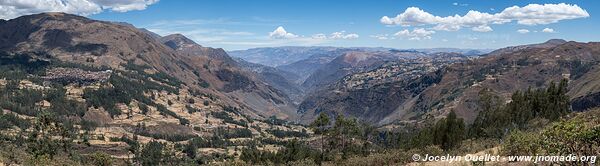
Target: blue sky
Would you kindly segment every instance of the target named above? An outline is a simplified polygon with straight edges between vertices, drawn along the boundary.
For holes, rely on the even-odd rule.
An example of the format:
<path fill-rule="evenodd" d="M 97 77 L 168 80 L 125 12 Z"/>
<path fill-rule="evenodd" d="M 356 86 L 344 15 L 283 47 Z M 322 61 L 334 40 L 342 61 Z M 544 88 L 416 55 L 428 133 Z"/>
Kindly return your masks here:
<path fill-rule="evenodd" d="M 287 46 L 334 46 L 353 47 L 358 46 L 404 48 L 427 48 L 444 47 L 467 48 L 498 48 L 513 45 L 536 43 L 555 38 L 585 42 L 600 40 L 600 35 L 595 27 L 600 27 L 600 20 L 596 17 L 599 13 L 600 3 L 596 1 L 502 1 L 412 0 L 349 0 L 337 1 L 313 0 L 291 1 L 259 0 L 255 1 L 243 0 L 197 0 L 192 1 L 162 0 L 127 0 L 141 2 L 143 6 L 132 9 L 123 8 L 124 4 L 100 4 L 101 8 L 92 14 L 80 12 L 78 14 L 101 20 L 129 22 L 138 27 L 149 29 L 163 35 L 174 33 L 184 34 L 204 46 L 217 47 L 234 50 L 258 47 Z M 531 16 L 525 15 L 519 16 L 495 15 L 512 6 L 517 6 L 521 11 L 540 10 L 530 14 L 540 18 L 533 21 L 524 20 Z M 486 22 L 480 22 L 482 18 L 442 19 L 447 16 L 463 16 L 471 10 L 489 14 Z M 393 20 L 399 14 L 406 13 L 411 6 L 419 9 L 411 8 L 412 16 L 420 16 L 428 14 L 439 17 L 435 19 L 405 17 L 391 22 L 382 20 L 383 15 Z M 529 4 L 549 4 L 554 6 L 536 7 Z M 0 2 L 0 14 L 2 14 L 2 5 Z M 88 0 L 93 3 L 101 0 Z M 446 26 L 453 26 L 454 28 L 442 28 Z M 586 11 L 581 13 L 577 8 Z"/>

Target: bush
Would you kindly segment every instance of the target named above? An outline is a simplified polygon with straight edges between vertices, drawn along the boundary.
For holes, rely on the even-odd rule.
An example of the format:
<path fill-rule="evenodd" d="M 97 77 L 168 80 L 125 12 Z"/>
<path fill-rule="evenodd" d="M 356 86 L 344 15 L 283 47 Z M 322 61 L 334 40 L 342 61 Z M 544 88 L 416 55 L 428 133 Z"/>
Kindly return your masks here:
<path fill-rule="evenodd" d="M 139 103 L 138 106 L 141 111 L 142 114 L 146 115 L 148 113 L 149 109 L 149 108 L 146 104 L 142 103 Z"/>
<path fill-rule="evenodd" d="M 181 125 L 187 125 L 189 124 L 189 120 L 186 119 L 179 116 L 175 113 L 167 109 L 165 106 L 157 104 L 154 104 L 155 107 L 156 105 L 158 112 L 162 115 L 168 115 L 173 117 L 179 120 Z"/>
<path fill-rule="evenodd" d="M 215 136 L 212 136 L 207 139 L 200 137 L 195 137 L 191 139 L 188 143 L 188 146 L 190 146 L 196 149 L 199 148 L 225 148 L 225 145 L 228 145 L 232 143 L 224 139 L 217 137 L 219 136 L 213 135 Z"/>
<path fill-rule="evenodd" d="M 215 117 L 215 118 L 222 119 L 225 123 L 229 123 L 238 125 L 246 127 L 248 126 L 247 122 L 243 121 L 239 121 L 235 120 L 226 112 L 211 112 L 211 115 Z"/>
<path fill-rule="evenodd" d="M 542 132 L 541 136 L 542 144 L 548 153 L 549 154 L 583 154 L 588 155 L 593 154 L 597 154 L 598 150 L 600 150 L 600 126 L 594 123 L 588 124 L 584 123 L 581 119 L 574 119 L 570 120 L 564 120 L 556 123 L 547 128 Z"/>
<path fill-rule="evenodd" d="M 0 94 L 0 108 L 10 110 L 16 113 L 31 116 L 36 116 L 41 109 L 35 104 L 43 100 L 43 92 L 38 90 L 24 89 L 18 89 L 18 81 L 9 81 L 4 89 L 5 90 L 0 91 L 4 94 Z"/>
<path fill-rule="evenodd" d="M 99 166 L 109 166 L 113 165 L 113 160 L 111 156 L 105 153 L 101 152 L 95 152 L 87 157 L 87 162 L 92 165 Z"/>
<path fill-rule="evenodd" d="M 6 114 L 2 114 L 0 111 L 0 129 L 7 129 L 11 127 L 11 126 L 15 126 L 21 129 L 28 129 L 31 125 L 30 121 L 23 119 L 22 119 L 15 115 L 10 113 Z"/>
<path fill-rule="evenodd" d="M 218 128 L 216 132 L 217 134 L 222 136 L 227 139 L 234 138 L 250 138 L 253 136 L 251 131 L 249 129 L 245 128 L 236 128 L 230 129 Z"/>
<path fill-rule="evenodd" d="M 190 105 L 187 105 L 185 106 L 187 111 L 188 111 L 189 114 L 192 114 L 196 112 L 201 112 L 201 110 L 199 109 L 194 108 Z"/>
<path fill-rule="evenodd" d="M 140 153 L 139 157 L 135 159 L 142 165 L 158 165 L 162 162 L 164 157 L 165 157 L 163 154 L 163 150 L 165 145 L 159 142 L 153 141 L 150 142 L 144 146 Z"/>
<path fill-rule="evenodd" d="M 541 149 L 541 140 L 538 134 L 532 133 L 523 132 L 518 130 L 514 130 L 506 138 L 504 143 L 502 144 L 501 153 L 505 155 L 535 155 L 539 153 Z"/>

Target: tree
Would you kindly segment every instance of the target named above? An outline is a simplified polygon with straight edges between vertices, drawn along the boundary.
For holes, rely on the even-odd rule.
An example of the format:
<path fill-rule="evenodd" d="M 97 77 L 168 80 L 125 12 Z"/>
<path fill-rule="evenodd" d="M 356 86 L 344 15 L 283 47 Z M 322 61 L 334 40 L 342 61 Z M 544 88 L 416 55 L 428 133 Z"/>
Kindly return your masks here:
<path fill-rule="evenodd" d="M 337 146 L 341 147 L 341 152 L 343 153 L 343 157 L 346 157 L 347 152 L 348 154 L 348 148 L 347 150 L 348 144 L 348 138 L 353 138 L 358 135 L 359 135 L 360 131 L 357 121 L 353 118 L 346 118 L 345 119 L 343 115 L 337 115 L 335 123 L 331 132 L 335 141 L 335 145 L 333 146 Z"/>
<path fill-rule="evenodd" d="M 329 125 L 330 121 L 328 115 L 323 112 L 321 112 L 315 121 L 313 121 L 310 125 L 310 127 L 314 130 L 316 134 L 321 134 L 326 132 L 327 131 L 326 127 Z"/>
<path fill-rule="evenodd" d="M 105 153 L 101 152 L 96 152 L 88 156 L 89 164 L 99 166 L 108 166 L 113 165 L 112 157 L 109 155 Z"/>
<path fill-rule="evenodd" d="M 194 159 L 196 158 L 197 153 L 197 149 L 196 145 L 193 141 L 193 140 L 194 139 L 190 140 L 188 144 L 186 144 L 183 150 L 183 151 L 189 158 Z"/>
<path fill-rule="evenodd" d="M 539 154 L 541 147 L 541 137 L 536 133 L 529 133 L 518 130 L 514 130 L 506 137 L 501 149 L 502 153 L 506 155 L 524 155 Z"/>
<path fill-rule="evenodd" d="M 323 112 L 322 111 L 314 122 L 310 124 L 310 127 L 314 130 L 316 134 L 320 134 L 322 135 L 320 141 L 321 139 L 321 161 L 325 160 L 324 159 L 324 150 L 325 146 L 324 145 L 324 141 L 327 131 L 326 127 L 329 126 L 330 122 L 328 115 Z"/>
<path fill-rule="evenodd" d="M 28 151 L 36 157 L 40 157 L 45 156 L 51 159 L 57 154 L 59 149 L 63 149 L 66 153 L 68 151 L 72 143 L 71 139 L 69 137 L 71 132 L 55 119 L 57 118 L 53 114 L 44 111 L 39 114 L 34 124 L 33 129 L 28 138 Z M 53 139 L 57 137 L 60 139 Z"/>
<path fill-rule="evenodd" d="M 550 121 L 555 121 L 564 115 L 570 112 L 570 103 L 569 98 L 566 94 L 567 90 L 567 80 L 562 80 L 558 85 L 553 82 L 549 84 L 547 88 L 536 89 L 534 90 L 530 88 L 523 92 L 519 91 L 514 92 L 511 97 L 511 102 L 504 105 L 494 104 L 487 104 L 496 102 L 490 102 L 492 98 L 500 98 L 496 96 L 489 97 L 489 93 L 480 93 L 480 98 L 482 103 L 480 107 L 482 109 L 475 120 L 470 130 L 470 136 L 476 138 L 486 137 L 489 138 L 502 138 L 512 130 L 517 129 L 521 130 L 528 128 L 532 120 L 539 119 L 546 119 Z"/>
<path fill-rule="evenodd" d="M 465 126 L 464 122 L 462 118 L 457 118 L 456 114 L 453 109 L 448 115 L 448 116 L 437 121 L 434 125 L 421 129 L 416 136 L 411 139 L 411 144 L 414 149 L 415 147 L 422 148 L 431 145 L 436 145 L 440 146 L 444 150 L 450 150 L 458 146 L 463 139 L 464 139 L 466 134 L 465 130 Z"/>
<path fill-rule="evenodd" d="M 165 146 L 161 143 L 156 141 L 152 141 L 150 142 L 144 146 L 140 153 L 138 159 L 137 157 L 138 163 L 139 161 L 141 165 L 159 165 L 163 159 L 164 157 L 163 151 L 164 147 Z"/>
<path fill-rule="evenodd" d="M 444 150 L 448 150 L 453 148 L 459 145 L 462 140 L 464 139 L 465 131 L 465 125 L 462 118 L 457 118 L 456 113 L 452 110 L 445 120 L 445 125 L 444 123 L 442 127 L 439 128 L 442 130 L 437 132 L 442 132 L 441 134 L 442 138 L 442 142 L 440 144 Z"/>

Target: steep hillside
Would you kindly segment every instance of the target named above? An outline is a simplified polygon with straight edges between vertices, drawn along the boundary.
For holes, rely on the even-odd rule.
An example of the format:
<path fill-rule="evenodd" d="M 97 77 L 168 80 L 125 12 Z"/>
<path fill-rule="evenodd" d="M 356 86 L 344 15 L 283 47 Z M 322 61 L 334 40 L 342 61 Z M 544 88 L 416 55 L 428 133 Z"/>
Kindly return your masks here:
<path fill-rule="evenodd" d="M 248 62 L 240 58 L 234 58 L 238 64 L 243 70 L 255 72 L 259 79 L 264 81 L 271 86 L 276 89 L 282 92 L 288 96 L 295 102 L 300 102 L 303 98 L 304 93 L 298 84 L 294 83 L 293 80 L 297 80 L 299 76 L 298 76 L 293 73 L 281 70 L 276 68 Z"/>
<path fill-rule="evenodd" d="M 344 80 L 355 80 L 350 83 L 345 83 L 346 87 L 335 86 L 311 95 L 300 106 L 300 112 L 305 112 L 302 119 L 312 119 L 321 111 L 326 111 L 331 114 L 339 114 L 352 116 L 369 121 L 382 124 L 389 123 L 397 119 L 404 122 L 421 121 L 428 117 L 436 117 L 446 115 L 452 109 L 469 123 L 473 121 L 480 109 L 480 92 L 485 90 L 501 97 L 503 101 L 509 100 L 512 93 L 516 91 L 523 91 L 529 88 L 541 88 L 565 78 L 570 80 L 568 94 L 571 98 L 572 109 L 577 111 L 598 106 L 598 80 L 597 80 L 600 44 L 596 43 L 563 42 L 559 40 L 551 40 L 546 43 L 522 46 L 509 47 L 497 50 L 482 58 L 471 59 L 460 63 L 450 62 L 448 66 L 434 72 L 420 75 L 431 75 L 435 76 L 432 82 L 423 82 L 418 80 L 425 78 L 402 80 L 390 83 L 386 86 L 378 86 L 377 82 L 369 79 L 377 79 L 381 74 L 358 73 L 348 76 Z M 374 71 L 389 71 L 381 69 L 375 69 Z M 356 80 L 347 78 L 366 78 Z M 374 101 L 388 101 L 379 103 Z M 445 65 L 433 65 L 439 67 Z M 412 83 L 419 86 L 411 86 Z"/>
<path fill-rule="evenodd" d="M 243 108 L 251 110 L 255 113 L 264 117 L 275 115 L 282 118 L 295 118 L 294 105 L 286 94 L 279 90 L 270 86 L 275 84 L 268 85 L 271 83 L 268 79 L 264 79 L 255 73 L 245 70 L 222 49 L 216 49 L 208 47 L 203 47 L 182 35 L 177 34 L 162 37 L 160 40 L 175 51 L 185 60 L 192 69 L 194 74 L 199 76 L 200 86 L 208 87 L 213 86 L 219 91 L 230 97 Z"/>
<path fill-rule="evenodd" d="M 409 119 L 415 115 L 410 113 L 411 107 L 415 102 L 421 92 L 430 86 L 439 83 L 441 77 L 443 72 L 442 68 L 449 64 L 466 60 L 466 58 L 459 54 L 449 54 L 446 53 L 433 56 L 413 59 L 412 58 L 386 62 L 374 69 L 347 75 L 332 85 L 319 90 L 307 97 L 299 107 L 299 111 L 304 113 L 301 119 L 304 123 L 312 121 L 314 117 L 322 112 L 332 115 L 342 115 L 355 117 L 373 124 L 383 124 L 392 122 L 398 119 Z"/>
<path fill-rule="evenodd" d="M 312 73 L 302 84 L 303 87 L 308 90 L 314 90 L 319 87 L 324 87 L 337 81 L 347 75 L 350 74 L 362 71 L 367 71 L 379 66 L 387 61 L 394 61 L 402 59 L 407 59 L 425 56 L 427 55 L 423 53 L 414 51 L 406 51 L 391 50 L 387 51 L 379 51 L 375 52 L 363 51 L 349 51 L 323 65 Z"/>
<path fill-rule="evenodd" d="M 91 20 L 83 17 L 61 13 L 46 13 L 21 17 L 2 23 L 0 50 L 16 53 L 34 52 L 43 53 L 62 61 L 99 67 L 104 66 L 119 70 L 142 70 L 146 73 L 172 76 L 181 81 L 187 87 L 213 95 L 219 98 L 224 105 L 230 105 L 241 108 L 248 114 L 265 117 L 276 115 L 286 118 L 292 114 L 285 95 L 280 93 L 256 79 L 251 74 L 243 72 L 236 66 L 234 61 L 221 49 L 203 47 L 180 35 L 173 35 L 162 37 L 159 42 L 155 36 L 127 24 Z"/>
<path fill-rule="evenodd" d="M 453 109 L 469 123 L 478 114 L 479 93 L 482 89 L 486 89 L 500 96 L 505 100 L 509 100 L 510 94 L 518 90 L 523 91 L 529 88 L 540 88 L 565 78 L 570 80 L 568 94 L 572 97 L 582 96 L 581 92 L 577 95 L 576 91 L 597 86 L 598 82 L 593 82 L 591 77 L 586 76 L 598 74 L 592 69 L 597 68 L 600 45 L 596 43 L 586 43 L 569 42 L 549 47 L 530 47 L 514 52 L 510 52 L 494 55 L 468 62 L 449 66 L 441 81 L 438 85 L 429 88 L 423 92 L 414 110 L 436 114 Z"/>

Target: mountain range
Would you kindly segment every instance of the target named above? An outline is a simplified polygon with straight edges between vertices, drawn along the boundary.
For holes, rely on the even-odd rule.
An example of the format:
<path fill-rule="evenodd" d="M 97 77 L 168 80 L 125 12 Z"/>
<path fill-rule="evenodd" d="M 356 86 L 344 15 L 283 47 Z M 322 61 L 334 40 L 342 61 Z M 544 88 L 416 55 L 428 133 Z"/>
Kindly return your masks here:
<path fill-rule="evenodd" d="M 188 88 L 218 97 L 220 103 L 240 108 L 247 114 L 258 117 L 276 116 L 294 121 L 307 122 L 323 111 L 351 116 L 377 124 L 386 124 L 398 120 L 408 120 L 427 115 L 442 115 L 452 109 L 457 110 L 458 115 L 470 121 L 477 115 L 477 92 L 485 87 L 505 97 L 516 90 L 541 87 L 552 81 L 557 81 L 561 78 L 569 78 L 576 84 L 582 84 L 569 92 L 575 101 L 575 109 L 586 109 L 576 103 L 590 103 L 589 94 L 582 94 L 581 89 L 588 93 L 597 91 L 588 83 L 584 85 L 582 79 L 594 79 L 585 73 L 594 71 L 596 63 L 595 43 L 568 42 L 556 39 L 544 43 L 503 48 L 478 56 L 486 50 L 440 49 L 422 49 L 402 50 L 382 48 L 292 47 L 264 48 L 227 52 L 222 49 L 204 47 L 180 34 L 161 36 L 125 23 L 115 23 L 92 20 L 82 17 L 58 13 L 49 13 L 22 17 L 1 23 L 4 28 L 1 49 L 11 53 L 43 52 L 58 60 L 94 66 L 125 70 L 132 66 L 143 66 L 146 73 L 164 73 L 181 81 Z M 402 76 L 391 81 L 386 78 L 381 82 L 371 80 L 382 74 Z M 347 86 L 357 82 L 365 82 L 359 86 Z M 241 58 L 231 58 L 229 54 L 234 55 Z M 273 59 L 268 64 L 265 59 Z"/>
<path fill-rule="evenodd" d="M 22 143 L 0 144 L 4 148 L 8 146 L 19 153 L 36 157 L 37 153 L 53 157 L 60 144 L 66 153 L 69 148 L 84 153 L 88 157 L 99 151 L 107 153 L 113 158 L 123 159 L 118 165 L 127 165 L 132 160 L 148 159 L 154 147 L 162 147 L 156 156 L 174 156 L 202 164 L 232 159 L 253 160 L 271 157 L 273 161 L 295 161 L 305 158 L 318 159 L 326 151 L 328 156 L 343 155 L 350 151 L 357 156 L 367 154 L 369 150 L 392 146 L 416 148 L 419 141 L 429 141 L 448 150 L 445 144 L 436 143 L 440 133 L 445 140 L 461 131 L 466 134 L 465 125 L 476 126 L 485 123 L 521 125 L 549 124 L 536 118 L 548 116 L 547 120 L 557 120 L 568 111 L 582 112 L 600 107 L 600 42 L 586 43 L 553 39 L 542 43 L 507 47 L 495 50 L 457 49 L 452 48 L 406 49 L 355 47 L 278 47 L 231 51 L 203 46 L 181 34 L 160 35 L 127 23 L 94 20 L 85 17 L 62 13 L 41 13 L 0 21 L 0 125 L 3 141 L 26 140 L 27 153 L 21 149 Z M 540 103 L 554 103 L 561 112 L 501 112 L 522 105 L 535 105 Z M 522 113 L 533 113 L 503 121 L 484 121 L 490 119 L 518 116 Z M 491 104 L 502 105 L 492 111 L 487 93 L 497 98 Z M 23 159 L 11 154 L 11 160 L 26 163 Z M 329 161 L 338 160 L 332 157 L 323 160 Z"/>

